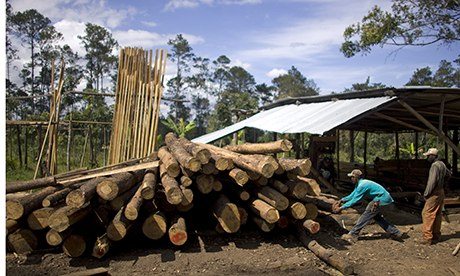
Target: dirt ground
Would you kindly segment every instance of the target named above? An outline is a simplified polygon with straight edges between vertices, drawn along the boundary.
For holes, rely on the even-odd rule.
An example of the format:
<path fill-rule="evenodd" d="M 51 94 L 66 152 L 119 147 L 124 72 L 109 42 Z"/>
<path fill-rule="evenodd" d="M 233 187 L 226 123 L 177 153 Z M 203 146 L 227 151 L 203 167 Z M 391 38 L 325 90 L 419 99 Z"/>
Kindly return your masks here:
<path fill-rule="evenodd" d="M 143 240 L 137 240 L 135 235 L 112 249 L 108 256 L 102 260 L 86 257 L 72 259 L 57 251 L 46 250 L 26 256 L 6 255 L 6 267 L 7 275 L 60 275 L 92 268 L 106 267 L 112 275 L 176 274 L 241 275 L 259 274 L 272 275 L 286 274 L 291 275 L 340 275 L 340 273 L 319 260 L 314 254 L 305 249 L 290 231 L 276 231 L 266 235 L 248 225 L 235 235 L 220 235 L 212 231 L 195 231 L 189 235 L 189 240 L 186 245 L 179 249 L 175 248 L 164 242 L 147 242 Z M 323 230 L 314 237 L 320 244 L 331 250 L 341 258 L 347 259 L 353 264 L 356 275 L 460 275 L 460 254 L 452 257 L 452 251 L 460 241 L 460 222 L 457 217 L 449 223 L 443 222 L 441 242 L 430 246 L 417 244 L 420 239 L 420 216 L 402 210 L 386 217 L 410 236 L 403 242 L 392 241 L 376 224 L 368 226 L 362 231 L 360 240 L 353 245 L 341 240 L 340 235 L 346 230 L 340 229 L 339 223 L 349 225 L 354 221 L 354 216 L 348 222 L 342 221 L 344 217 L 337 216 L 337 220 L 318 218 Z"/>

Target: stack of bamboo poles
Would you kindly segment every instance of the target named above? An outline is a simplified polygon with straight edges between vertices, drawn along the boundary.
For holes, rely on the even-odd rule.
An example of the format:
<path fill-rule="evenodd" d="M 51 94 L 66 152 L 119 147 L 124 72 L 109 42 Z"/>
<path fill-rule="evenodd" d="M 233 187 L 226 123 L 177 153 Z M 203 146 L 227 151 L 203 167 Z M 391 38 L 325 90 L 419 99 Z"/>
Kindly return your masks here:
<path fill-rule="evenodd" d="M 109 155 L 109 164 L 114 164 L 134 158 L 139 158 L 147 156 L 154 151 L 159 120 L 160 102 L 163 89 L 163 81 L 166 63 L 166 51 L 162 50 L 156 50 L 155 57 L 155 61 L 152 68 L 152 60 L 153 56 L 152 51 L 145 51 L 139 48 L 125 48 L 120 50 L 117 83 L 115 94 L 116 94 L 115 110 L 113 119 Z"/>
<path fill-rule="evenodd" d="M 64 60 L 62 60 L 60 69 L 58 85 L 57 89 L 54 89 L 54 60 L 52 64 L 51 81 L 52 98 L 50 105 L 50 115 L 47 130 L 43 142 L 36 167 L 34 175 L 34 180 L 37 176 L 40 166 L 42 157 L 46 142 L 48 139 L 48 148 L 47 153 L 46 166 L 49 171 L 49 174 L 53 175 L 57 173 L 57 160 L 58 138 L 58 133 L 59 117 L 61 101 L 62 92 L 64 81 L 64 75 L 65 65 Z"/>
<path fill-rule="evenodd" d="M 263 232 L 294 229 L 302 242 L 322 259 L 338 267 L 341 271 L 349 269 L 348 264 L 336 259 L 313 240 L 312 236 L 320 230 L 320 224 L 315 220 L 318 214 L 318 207 L 330 208 L 331 199 L 324 197 L 318 184 L 314 179 L 308 178 L 311 166 L 310 159 L 277 159 L 267 153 L 290 151 L 292 144 L 286 140 L 260 144 L 246 144 L 225 149 L 211 145 L 195 143 L 170 133 L 165 136 L 166 145 L 160 148 L 157 154 L 158 161 L 134 162 L 125 167 L 102 171 L 86 171 L 30 183 L 7 184 L 7 192 L 16 192 L 39 187 L 43 188 L 28 195 L 10 196 L 6 203 L 8 243 L 11 249 L 19 253 L 29 252 L 37 248 L 40 236 L 44 235 L 49 246 L 61 246 L 64 253 L 72 257 L 80 256 L 90 249 L 92 255 L 100 259 L 114 246 L 120 246 L 120 241 L 126 239 L 128 235 L 139 238 L 139 233 L 143 233 L 145 239 L 154 240 L 166 239 L 175 246 L 186 244 L 190 230 L 205 226 L 214 228 L 218 233 L 235 233 L 248 224 Z"/>

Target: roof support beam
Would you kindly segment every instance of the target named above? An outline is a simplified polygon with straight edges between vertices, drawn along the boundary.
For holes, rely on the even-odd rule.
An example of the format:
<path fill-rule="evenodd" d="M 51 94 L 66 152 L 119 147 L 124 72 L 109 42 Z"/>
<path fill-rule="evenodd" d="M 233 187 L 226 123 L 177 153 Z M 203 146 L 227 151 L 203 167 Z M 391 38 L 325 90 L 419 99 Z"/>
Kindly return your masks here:
<path fill-rule="evenodd" d="M 449 145 L 457 154 L 460 154 L 460 148 L 454 144 L 450 138 L 445 135 L 444 132 L 439 130 L 419 113 L 415 110 L 412 107 L 402 100 L 398 100 L 399 103 L 411 113 L 424 124 L 434 132 L 436 132 L 439 138 Z"/>
<path fill-rule="evenodd" d="M 418 131 L 434 134 L 437 135 L 437 133 L 435 133 L 429 130 L 425 129 L 419 127 L 405 122 L 395 118 L 389 116 L 378 112 L 375 112 L 374 115 L 378 117 L 392 122 Z"/>

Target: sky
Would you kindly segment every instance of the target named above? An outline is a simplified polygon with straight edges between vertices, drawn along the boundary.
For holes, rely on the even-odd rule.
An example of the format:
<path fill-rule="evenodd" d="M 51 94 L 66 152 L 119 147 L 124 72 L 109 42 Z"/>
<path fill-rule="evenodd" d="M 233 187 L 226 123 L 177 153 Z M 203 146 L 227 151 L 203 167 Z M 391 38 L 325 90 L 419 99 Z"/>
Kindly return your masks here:
<path fill-rule="evenodd" d="M 429 66 L 435 69 L 442 59 L 452 61 L 459 55 L 459 44 L 448 47 L 437 45 L 422 47 L 406 47 L 397 51 L 395 47 L 375 48 L 368 55 L 358 55 L 352 58 L 345 58 L 339 50 L 343 39 L 343 32 L 347 26 L 358 22 L 376 4 L 387 10 L 391 7 L 391 1 L 343 0 L 171 0 L 167 1 L 155 0 L 107 1 L 99 0 L 11 0 L 13 11 L 19 11 L 34 8 L 52 20 L 54 27 L 65 36 L 61 44 L 68 44 L 82 56 L 85 52 L 77 36 L 83 35 L 86 22 L 102 25 L 111 31 L 121 46 L 139 46 L 146 49 L 169 48 L 166 42 L 181 33 L 189 41 L 196 55 L 214 60 L 221 55 L 225 55 L 232 60 L 232 65 L 242 66 L 255 77 L 256 82 L 270 84 L 271 80 L 294 66 L 306 77 L 315 81 L 321 90 L 320 94 L 339 92 L 357 82 L 364 82 L 369 75 L 371 82 L 380 82 L 389 86 L 401 87 L 407 82 L 416 68 Z M 170 78 L 174 74 L 174 66 L 167 64 L 167 74 Z M 19 54 L 24 57 L 28 57 L 28 50 L 24 48 Z"/>

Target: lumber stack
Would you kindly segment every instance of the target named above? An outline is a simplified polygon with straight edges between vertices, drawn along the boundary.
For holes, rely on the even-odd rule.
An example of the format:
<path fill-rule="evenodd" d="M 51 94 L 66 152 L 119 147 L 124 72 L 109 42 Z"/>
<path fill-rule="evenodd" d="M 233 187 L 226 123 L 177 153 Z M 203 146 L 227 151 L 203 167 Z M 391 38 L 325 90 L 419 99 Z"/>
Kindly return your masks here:
<path fill-rule="evenodd" d="M 234 234 L 246 225 L 268 232 L 278 229 L 284 230 L 301 228 L 309 236 L 321 230 L 316 218 L 319 209 L 330 209 L 333 200 L 322 195 L 318 183 L 309 177 L 311 162 L 307 159 L 295 159 L 275 158 L 271 154 L 290 150 L 292 145 L 289 141 L 283 140 L 271 143 L 243 145 L 226 149 L 206 144 L 195 143 L 168 133 L 165 137 L 165 145 L 158 150 L 157 161 L 139 159 L 123 166 L 112 166 L 102 170 L 81 171 L 77 174 L 40 180 L 30 183 L 18 183 L 6 190 L 18 192 L 28 189 L 35 189 L 33 193 L 10 198 L 7 202 L 7 231 L 10 248 L 19 253 L 26 253 L 36 249 L 43 238 L 50 247 L 59 246 L 69 257 L 78 257 L 87 252 L 97 258 L 102 258 L 115 246 L 130 236 L 138 238 L 140 232 L 147 241 L 165 239 L 175 246 L 185 245 L 192 230 L 203 223 L 221 233 Z"/>

